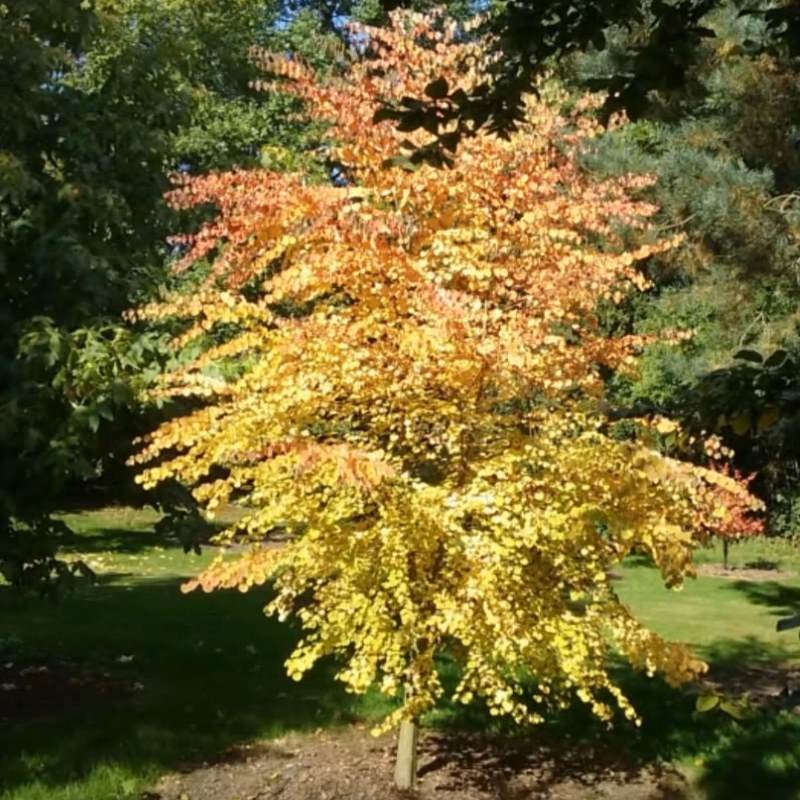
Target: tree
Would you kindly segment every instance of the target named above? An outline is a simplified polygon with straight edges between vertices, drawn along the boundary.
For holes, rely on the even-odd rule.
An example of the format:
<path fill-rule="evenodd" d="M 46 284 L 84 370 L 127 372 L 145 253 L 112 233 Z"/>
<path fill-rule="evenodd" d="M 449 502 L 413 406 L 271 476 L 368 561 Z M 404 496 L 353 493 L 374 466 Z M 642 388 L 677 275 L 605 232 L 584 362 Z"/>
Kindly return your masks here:
<path fill-rule="evenodd" d="M 750 488 L 768 504 L 767 524 L 771 534 L 796 532 L 800 518 L 794 366 L 800 345 L 797 322 L 799 292 L 795 268 L 800 250 L 800 212 L 794 191 L 800 177 L 797 141 L 797 63 L 789 54 L 769 47 L 771 35 L 758 15 L 741 15 L 738 3 L 724 2 L 703 21 L 715 33 L 698 47 L 684 87 L 671 93 L 651 93 L 647 117 L 611 132 L 585 162 L 588 169 L 606 178 L 630 172 L 653 174 L 658 179 L 646 196 L 660 208 L 653 224 L 684 232 L 687 244 L 650 261 L 646 268 L 655 290 L 608 311 L 609 330 L 651 334 L 663 328 L 691 328 L 695 335 L 677 348 L 654 344 L 645 350 L 636 380 L 615 379 L 609 402 L 624 407 L 647 407 L 683 421 L 687 440 L 703 431 L 718 433 L 735 452 L 733 466 L 745 473 L 757 473 Z M 604 52 L 578 54 L 560 63 L 558 73 L 576 94 L 595 77 L 624 70 L 633 33 L 617 29 Z"/>
<path fill-rule="evenodd" d="M 59 528 L 43 517 L 87 485 L 102 481 L 121 495 L 131 437 L 155 424 L 139 401 L 139 391 L 160 369 L 165 358 L 160 334 L 123 325 L 121 311 L 151 295 L 166 279 L 167 235 L 176 225 L 162 197 L 176 168 L 204 170 L 259 164 L 264 145 L 273 145 L 269 158 L 280 161 L 281 147 L 300 150 L 306 142 L 305 123 L 292 118 L 298 102 L 279 93 L 261 99 L 248 86 L 255 73 L 247 53 L 252 43 L 265 40 L 279 4 L 253 0 L 223 4 L 206 0 L 96 0 L 92 2 L 20 0 L 0 5 L 0 103 L 4 109 L 0 122 L 0 353 L 0 566 L 19 574 L 21 545 L 39 531 L 46 540 Z M 47 542 L 33 550 L 52 552 Z"/>
<path fill-rule="evenodd" d="M 587 113 L 597 102 L 587 97 L 565 116 L 542 99 L 526 98 L 526 118 L 510 141 L 484 131 L 464 141 L 448 171 L 395 159 L 402 136 L 389 121 L 371 123 L 376 106 L 387 99 L 471 90 L 487 69 L 481 42 L 461 43 L 455 27 L 442 19 L 394 14 L 389 30 L 357 27 L 353 33 L 368 55 L 323 82 L 297 59 L 261 54 L 260 63 L 304 102 L 311 117 L 330 122 L 332 156 L 341 166 L 336 186 L 308 184 L 301 176 L 262 171 L 241 171 L 183 180 L 170 198 L 178 208 L 214 205 L 219 215 L 180 243 L 187 249 L 180 266 L 217 254 L 204 292 L 141 308 L 139 318 L 186 320 L 177 348 L 214 332 L 217 343 L 164 379 L 163 396 L 195 398 L 205 404 L 149 434 L 134 462 L 148 465 L 137 478 L 148 488 L 172 478 L 187 484 L 210 513 L 234 499 L 248 511 L 221 540 L 246 539 L 251 547 L 233 559 L 219 558 L 185 589 L 240 588 L 275 581 L 268 613 L 298 617 L 306 634 L 286 664 L 297 680 L 321 657 L 333 653 L 344 660 L 337 677 L 356 693 L 376 683 L 399 703 L 383 726 L 402 724 L 400 786 L 412 784 L 415 723 L 445 692 L 436 664 L 446 655 L 461 668 L 455 699 L 483 698 L 491 712 L 531 724 L 577 697 L 602 719 L 638 716 L 605 667 L 612 648 L 637 667 L 679 684 L 705 667 L 686 650 L 643 628 L 616 596 L 608 571 L 634 550 L 650 554 L 671 587 L 690 574 L 693 549 L 759 506 L 742 484 L 718 471 L 667 458 L 658 451 L 659 436 L 676 426 L 657 417 L 616 425 L 601 412 L 606 375 L 633 369 L 642 337 L 604 337 L 596 306 L 647 288 L 636 264 L 679 243 L 647 229 L 655 207 L 634 197 L 650 179 L 634 176 L 598 181 L 579 168 L 577 155 L 602 129 Z M 286 546 L 268 546 L 278 532 Z"/>
<path fill-rule="evenodd" d="M 485 77 L 469 90 L 442 96 L 435 104 L 423 96 L 395 98 L 381 110 L 381 116 L 395 119 L 406 130 L 426 129 L 432 136 L 412 154 L 413 160 L 446 163 L 462 138 L 485 126 L 507 135 L 525 115 L 524 95 L 535 88 L 537 78 L 575 53 L 601 53 L 615 49 L 613 68 L 592 77 L 590 88 L 606 92 L 602 109 L 605 118 L 621 109 L 634 119 L 651 113 L 654 96 L 682 94 L 690 87 L 704 40 L 715 38 L 716 33 L 708 23 L 708 16 L 722 9 L 761 20 L 765 41 L 749 41 L 747 47 L 765 52 L 782 52 L 795 60 L 800 50 L 800 13 L 794 0 L 743 7 L 739 0 L 595 0 L 579 3 L 568 0 L 519 0 L 507 3 L 488 3 L 472 32 L 487 35 L 485 42 L 495 55 Z M 382 0 L 383 8 L 415 7 L 417 3 L 400 0 Z"/>

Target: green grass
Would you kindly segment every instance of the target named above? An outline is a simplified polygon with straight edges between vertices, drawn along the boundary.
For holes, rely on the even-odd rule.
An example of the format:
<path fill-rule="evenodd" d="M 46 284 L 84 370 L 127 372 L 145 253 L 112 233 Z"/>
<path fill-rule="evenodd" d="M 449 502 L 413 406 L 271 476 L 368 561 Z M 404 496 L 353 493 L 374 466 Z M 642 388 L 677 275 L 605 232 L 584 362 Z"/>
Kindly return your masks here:
<path fill-rule="evenodd" d="M 158 539 L 152 531 L 155 514 L 119 509 L 67 517 L 77 534 L 66 548 L 70 556 L 87 558 L 100 572 L 100 582 L 53 603 L 18 598 L 0 586 L 0 663 L 65 663 L 105 671 L 112 679 L 141 684 L 141 690 L 112 702 L 101 699 L 0 728 L 0 800 L 103 800 L 138 797 L 161 773 L 178 765 L 206 759 L 239 742 L 379 717 L 386 707 L 379 697 L 353 698 L 333 680 L 333 664 L 322 665 L 298 685 L 284 676 L 283 665 L 297 632 L 262 616 L 265 592 L 180 595 L 180 582 L 206 564 L 212 555 L 193 556 Z M 751 795 L 778 800 L 800 797 L 800 719 L 788 713 L 764 715 L 740 724 L 719 714 L 696 715 L 691 696 L 620 669 L 620 677 L 646 721 L 641 731 L 622 723 L 609 734 L 576 709 L 557 717 L 533 735 L 553 742 L 600 741 L 642 760 L 673 760 L 694 767 L 703 796 L 712 800 Z M 756 584 L 706 577 L 688 583 L 680 593 L 663 589 L 655 569 L 629 564 L 618 591 L 644 621 L 668 637 L 689 642 L 718 663 L 753 661 L 800 661 L 797 634 L 774 634 L 776 618 L 800 607 L 800 578 Z M 457 710 L 446 704 L 428 724 L 487 729 L 487 718 L 479 706 Z M 746 543 L 737 553 L 750 561 L 767 545 L 786 570 L 799 562 L 793 552 L 767 543 Z"/>
<path fill-rule="evenodd" d="M 754 537 L 730 544 L 729 553 L 729 566 L 733 568 L 751 567 L 780 569 L 800 573 L 800 547 L 781 537 Z M 710 563 L 721 564 L 723 560 L 723 548 L 720 541 L 713 546 L 699 550 L 696 554 L 695 560 L 697 564 Z"/>
<path fill-rule="evenodd" d="M 759 582 L 705 576 L 687 580 L 682 588 L 675 590 L 666 589 L 657 570 L 643 566 L 627 566 L 618 587 L 619 596 L 636 611 L 637 617 L 650 628 L 669 639 L 689 643 L 705 656 L 712 657 L 726 647 L 736 648 L 748 644 L 750 658 L 756 660 L 799 659 L 800 651 L 796 634 L 776 633 L 776 619 L 800 611 L 800 580 L 794 577 L 788 580 Z"/>
<path fill-rule="evenodd" d="M 144 689 L 112 706 L 99 702 L 40 720 L 0 728 L 0 799 L 5 800 L 103 800 L 137 796 L 157 776 L 177 763 L 208 758 L 237 742 L 339 724 L 372 714 L 373 697 L 360 701 L 345 693 L 333 679 L 331 664 L 317 669 L 300 684 L 287 679 L 282 666 L 296 636 L 290 628 L 263 617 L 264 592 L 181 595 L 179 585 L 212 557 L 185 555 L 179 547 L 168 547 L 150 530 L 156 515 L 122 509 L 67 518 L 78 536 L 65 548 L 71 557 L 84 557 L 99 571 L 100 584 L 82 589 L 54 604 L 33 599 L 21 600 L 0 587 L 0 660 L 36 663 L 60 661 L 103 669 L 115 679 L 142 684 Z"/>

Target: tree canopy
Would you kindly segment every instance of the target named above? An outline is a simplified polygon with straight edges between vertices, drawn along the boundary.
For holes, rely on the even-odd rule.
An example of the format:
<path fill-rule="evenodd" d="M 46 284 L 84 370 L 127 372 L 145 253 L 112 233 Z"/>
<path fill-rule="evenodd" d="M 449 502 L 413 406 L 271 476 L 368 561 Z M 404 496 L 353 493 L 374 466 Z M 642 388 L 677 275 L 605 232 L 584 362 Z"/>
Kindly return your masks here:
<path fill-rule="evenodd" d="M 0 267 L 5 281 L 0 344 L 0 441 L 4 456 L 0 484 L 3 530 L 101 484 L 111 499 L 129 497 L 129 475 L 122 467 L 132 437 L 178 408 L 174 401 L 157 410 L 142 394 L 172 357 L 163 340 L 174 324 L 124 323 L 121 311 L 180 284 L 191 292 L 208 263 L 171 278 L 168 232 L 202 223 L 211 208 L 183 209 L 179 219 L 161 198 L 175 169 L 193 174 L 253 166 L 304 173 L 309 184 L 349 179 L 323 123 L 308 119 L 300 99 L 276 84 L 259 94 L 249 84 L 259 77 L 248 54 L 253 43 L 280 52 L 325 74 L 339 73 L 362 45 L 347 20 L 384 24 L 393 2 L 205 3 L 120 0 L 80 4 L 22 2 L 1 4 L 0 58 L 9 79 L 0 84 L 6 114 L 0 122 Z M 642 264 L 652 288 L 615 304 L 601 299 L 596 313 L 604 333 L 641 336 L 645 345 L 637 374 L 604 373 L 606 400 L 618 419 L 637 412 L 680 417 L 685 430 L 664 437 L 671 454 L 703 460 L 691 443 L 713 431 L 733 450 L 737 469 L 759 473 L 751 485 L 768 502 L 770 531 L 791 532 L 800 518 L 797 359 L 798 178 L 796 60 L 792 3 L 754 8 L 723 0 L 711 3 L 585 3 L 571 9 L 559 2 L 480 8 L 452 2 L 445 11 L 466 43 L 483 39 L 487 65 L 482 78 L 467 87 L 435 73 L 417 94 L 383 96 L 376 114 L 401 126 L 392 163 L 410 171 L 427 159 L 444 165 L 463 139 L 484 128 L 512 131 L 526 87 L 561 86 L 560 108 L 568 111 L 590 89 L 600 90 L 601 102 L 585 113 L 605 125 L 623 105 L 635 121 L 598 131 L 593 148 L 580 153 L 581 168 L 607 180 L 638 172 L 658 178 L 637 195 L 658 207 L 651 224 L 686 237 L 684 245 L 653 254 Z M 694 331 L 677 346 L 663 344 L 657 333 L 677 328 Z"/>
<path fill-rule="evenodd" d="M 612 646 L 639 668 L 681 682 L 701 672 L 703 663 L 641 626 L 616 596 L 608 571 L 634 549 L 650 554 L 671 586 L 691 572 L 691 551 L 714 533 L 740 532 L 758 505 L 742 481 L 724 471 L 665 457 L 658 439 L 678 426 L 663 418 L 646 418 L 619 430 L 603 413 L 605 374 L 633 370 L 643 337 L 605 335 L 596 311 L 601 299 L 614 304 L 648 286 L 637 264 L 679 245 L 680 237 L 658 235 L 647 222 L 657 209 L 635 195 L 652 181 L 645 175 L 598 179 L 582 169 L 578 156 L 603 129 L 589 114 L 598 101 L 587 96 L 567 115 L 558 114 L 554 100 L 526 98 L 526 119 L 509 141 L 484 131 L 463 142 L 446 173 L 426 164 L 412 171 L 390 162 L 404 136 L 390 121 L 370 122 L 382 100 L 428 92 L 434 79 L 469 92 L 487 69 L 481 42 L 462 43 L 448 20 L 397 13 L 388 29 L 356 27 L 369 55 L 324 80 L 293 59 L 263 53 L 260 63 L 304 101 L 310 116 L 330 122 L 336 158 L 347 178 L 342 186 L 311 185 L 297 175 L 265 171 L 237 171 L 183 180 L 170 197 L 179 208 L 213 204 L 220 214 L 182 242 L 187 249 L 179 268 L 216 253 L 204 291 L 142 308 L 139 318 L 186 320 L 176 348 L 216 332 L 216 343 L 164 378 L 159 395 L 197 398 L 203 406 L 166 422 L 148 437 L 135 461 L 147 465 L 139 479 L 148 488 L 177 477 L 210 513 L 234 499 L 248 511 L 221 539 L 250 543 L 237 557 L 219 559 L 187 588 L 251 587 L 274 579 L 276 595 L 267 612 L 298 615 L 306 635 L 286 664 L 298 679 L 324 654 L 344 659 L 338 677 L 357 693 L 377 682 L 387 694 L 403 697 L 387 724 L 418 717 L 444 695 L 436 661 L 446 653 L 462 667 L 455 697 L 465 703 L 480 695 L 493 713 L 532 723 L 576 696 L 607 720 L 618 705 L 633 720 L 637 715 L 606 669 Z M 713 437 L 702 444 L 714 460 L 721 448 Z M 218 368 L 233 359 L 240 367 L 233 375 Z M 287 545 L 269 545 L 278 532 Z"/>
<path fill-rule="evenodd" d="M 24 1 L 0 4 L 0 101 L 4 109 L 0 123 L 0 274 L 4 286 L 0 311 L 0 552 L 19 523 L 30 524 L 65 500 L 69 490 L 101 477 L 120 494 L 122 468 L 131 436 L 149 422 L 137 396 L 162 368 L 165 357 L 158 332 L 136 330 L 122 323 L 121 311 L 149 296 L 167 280 L 167 234 L 177 225 L 163 199 L 171 172 L 180 169 L 202 170 L 260 163 L 264 146 L 273 160 L 283 158 L 287 144 L 295 154 L 305 146 L 306 125 L 292 117 L 292 100 L 281 93 L 258 101 L 248 83 L 254 75 L 248 48 L 268 37 L 278 6 L 254 0 L 232 3 L 138 0 L 97 0 L 91 3 Z M 52 524 L 41 525 L 49 539 Z"/>
<path fill-rule="evenodd" d="M 718 32 L 708 24 L 709 15 L 732 8 L 740 15 L 761 20 L 760 35 L 745 42 L 750 52 L 782 52 L 794 57 L 800 53 L 800 14 L 793 0 L 776 4 L 745 5 L 733 0 L 594 0 L 578 3 L 567 0 L 517 0 L 509 3 L 491 3 L 474 12 L 469 34 L 479 36 L 495 57 L 483 80 L 468 91 L 442 91 L 434 96 L 396 98 L 378 112 L 380 118 L 394 118 L 404 130 L 425 129 L 431 136 L 410 155 L 414 161 L 428 160 L 437 164 L 447 163 L 461 139 L 487 124 L 492 131 L 508 134 L 525 115 L 524 95 L 535 89 L 537 79 L 556 64 L 577 53 L 613 52 L 614 58 L 588 80 L 585 87 L 604 92 L 603 117 L 622 110 L 635 120 L 652 111 L 654 98 L 681 95 L 691 89 L 692 77 L 706 40 L 715 38 Z M 389 0 L 388 8 L 410 5 Z"/>

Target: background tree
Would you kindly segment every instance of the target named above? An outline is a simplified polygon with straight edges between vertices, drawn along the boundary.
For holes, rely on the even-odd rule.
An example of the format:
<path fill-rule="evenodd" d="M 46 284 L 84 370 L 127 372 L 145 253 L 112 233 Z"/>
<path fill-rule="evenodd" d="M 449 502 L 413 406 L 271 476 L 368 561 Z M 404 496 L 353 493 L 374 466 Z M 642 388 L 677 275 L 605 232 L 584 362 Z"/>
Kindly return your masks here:
<path fill-rule="evenodd" d="M 656 291 L 607 313 L 608 331 L 647 334 L 677 326 L 694 329 L 695 335 L 678 347 L 648 346 L 637 379 L 614 380 L 609 400 L 621 408 L 647 408 L 681 418 L 692 435 L 714 431 L 735 451 L 735 464 L 746 473 L 757 472 L 753 487 L 768 503 L 770 532 L 789 533 L 798 530 L 798 456 L 796 448 L 796 362 L 798 350 L 798 212 L 794 191 L 800 177 L 797 159 L 798 106 L 791 98 L 796 86 L 796 65 L 790 52 L 772 46 L 769 32 L 759 16 L 743 16 L 735 3 L 724 3 L 703 20 L 715 35 L 706 38 L 695 54 L 684 88 L 671 94 L 651 93 L 648 115 L 607 135 L 585 166 L 599 175 L 613 176 L 633 170 L 650 172 L 660 178 L 647 193 L 661 209 L 654 222 L 668 231 L 682 230 L 688 244 L 651 260 L 646 269 Z M 605 52 L 578 56 L 561 63 L 560 76 L 576 92 L 595 76 L 621 70 L 627 48 L 624 31 L 616 31 Z"/>
<path fill-rule="evenodd" d="M 745 5 L 735 0 L 598 0 L 577 4 L 567 0 L 519 0 L 509 3 L 490 3 L 482 7 L 472 33 L 485 36 L 485 44 L 495 56 L 484 80 L 469 91 L 442 96 L 435 104 L 423 98 L 399 98 L 382 110 L 381 115 L 397 119 L 406 130 L 427 129 L 435 140 L 416 150 L 412 158 L 445 164 L 459 141 L 484 125 L 507 135 L 524 115 L 523 97 L 549 68 L 574 54 L 605 52 L 614 38 L 619 60 L 615 69 L 593 76 L 592 88 L 604 91 L 603 116 L 622 110 L 635 119 L 649 112 L 653 96 L 679 94 L 688 90 L 704 41 L 717 35 L 707 23 L 708 15 L 733 8 L 737 15 L 760 19 L 765 41 L 748 43 L 764 51 L 779 50 L 794 59 L 800 52 L 800 15 L 793 0 L 785 0 L 776 4 Z M 384 0 L 384 9 L 416 6 L 401 0 Z"/>
<path fill-rule="evenodd" d="M 135 330 L 122 323 L 121 311 L 153 293 L 166 279 L 166 235 L 174 225 L 163 199 L 170 171 L 252 165 L 261 161 L 301 163 L 307 128 L 292 116 L 297 104 L 280 93 L 256 99 L 248 84 L 254 73 L 247 54 L 251 44 L 266 40 L 278 9 L 273 4 L 248 0 L 232 3 L 138 0 L 99 0 L 91 3 L 24 1 L 0 4 L 0 97 L 4 110 L 0 124 L 0 273 L 3 283 L 0 334 L 0 561 L 19 578 L 22 531 L 38 525 L 43 537 L 36 551 L 53 553 L 51 522 L 36 522 L 56 506 L 84 492 L 83 485 L 101 480 L 116 500 L 124 495 L 127 476 L 122 468 L 132 434 L 150 424 L 137 396 L 160 370 L 166 358 L 160 333 Z"/>
<path fill-rule="evenodd" d="M 186 588 L 250 587 L 274 579 L 276 594 L 267 612 L 298 616 L 306 634 L 286 664 L 297 680 L 321 657 L 333 653 L 344 659 L 338 678 L 359 693 L 376 683 L 399 703 L 384 725 L 403 724 L 401 740 L 413 746 L 415 721 L 445 693 L 436 664 L 446 654 L 461 668 L 455 698 L 467 703 L 480 696 L 492 712 L 533 724 L 577 695 L 600 718 L 612 719 L 615 705 L 631 720 L 638 716 L 606 669 L 612 647 L 640 668 L 679 683 L 703 670 L 689 652 L 644 629 L 618 600 L 607 572 L 635 549 L 650 554 L 671 586 L 691 572 L 691 552 L 714 532 L 736 530 L 756 504 L 741 483 L 720 472 L 665 457 L 656 446 L 666 420 L 643 419 L 620 430 L 601 413 L 605 374 L 632 370 L 641 336 L 606 337 L 596 310 L 600 300 L 616 303 L 647 286 L 636 264 L 679 243 L 651 235 L 647 223 L 656 207 L 633 196 L 652 181 L 635 175 L 600 181 L 580 168 L 578 155 L 603 129 L 586 114 L 596 103 L 587 97 L 567 117 L 528 97 L 526 119 L 510 142 L 483 131 L 461 144 L 450 170 L 390 164 L 404 136 L 389 122 L 370 124 L 375 110 L 386 99 L 472 90 L 487 67 L 481 42 L 458 44 L 458 27 L 446 20 L 399 14 L 390 29 L 357 28 L 370 55 L 323 81 L 297 60 L 261 54 L 262 67 L 290 81 L 287 90 L 304 100 L 312 118 L 329 121 L 332 153 L 347 179 L 341 186 L 312 185 L 296 174 L 243 170 L 183 181 L 171 197 L 178 208 L 214 205 L 219 215 L 181 242 L 188 248 L 181 267 L 217 253 L 204 292 L 142 309 L 143 319 L 183 318 L 189 324 L 174 343 L 179 349 L 215 330 L 219 342 L 167 376 L 159 394 L 207 401 L 199 409 L 171 420 L 149 436 L 137 462 L 150 464 L 139 479 L 147 488 L 173 478 L 193 487 L 195 497 L 211 513 L 234 499 L 249 511 L 221 540 L 245 539 L 252 545 L 233 560 L 220 559 Z M 291 539 L 285 547 L 265 547 L 277 532 Z M 400 786 L 413 784 L 413 770 L 400 770 Z"/>

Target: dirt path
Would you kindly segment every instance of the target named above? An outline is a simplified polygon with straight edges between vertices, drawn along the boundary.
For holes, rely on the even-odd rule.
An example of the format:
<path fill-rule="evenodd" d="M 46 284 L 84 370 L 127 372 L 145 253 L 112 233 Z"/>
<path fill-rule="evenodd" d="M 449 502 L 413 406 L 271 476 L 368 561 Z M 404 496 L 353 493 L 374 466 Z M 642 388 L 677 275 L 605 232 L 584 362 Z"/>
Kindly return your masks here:
<path fill-rule="evenodd" d="M 505 743 L 500 747 L 473 737 L 427 733 L 420 742 L 419 791 L 413 796 L 422 800 L 601 800 L 675 800 L 684 797 L 685 781 L 671 768 L 638 767 L 589 749 L 556 755 L 543 748 Z M 366 729 L 360 727 L 287 738 L 232 751 L 220 762 L 165 776 L 147 797 L 151 800 L 390 800 L 403 796 L 392 788 L 393 737 L 373 738 Z"/>

